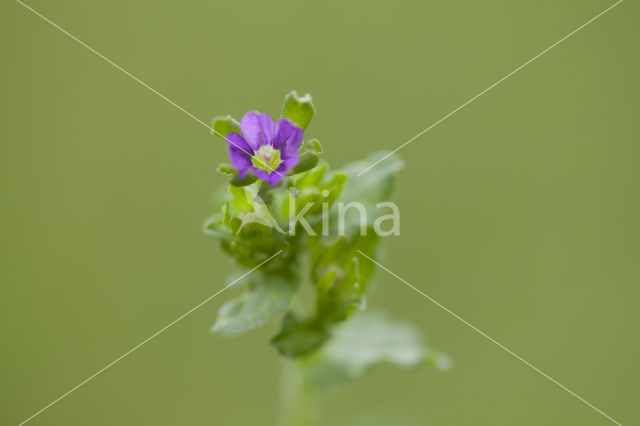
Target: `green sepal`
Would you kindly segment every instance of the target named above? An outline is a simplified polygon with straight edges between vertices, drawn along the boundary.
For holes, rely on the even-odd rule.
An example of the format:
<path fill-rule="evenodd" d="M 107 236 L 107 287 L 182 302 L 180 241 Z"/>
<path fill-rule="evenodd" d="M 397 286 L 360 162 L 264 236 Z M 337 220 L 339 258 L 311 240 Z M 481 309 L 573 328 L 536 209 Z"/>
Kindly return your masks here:
<path fill-rule="evenodd" d="M 299 96 L 295 90 L 285 96 L 281 117 L 286 118 L 304 130 L 308 125 L 315 113 L 315 108 L 312 102 L 312 98 L 308 93 L 303 96 Z"/>
<path fill-rule="evenodd" d="M 289 174 L 293 175 L 305 172 L 311 169 L 317 165 L 319 161 L 319 157 L 316 152 L 310 151 L 306 151 L 299 156 L 299 160 L 297 164 Z"/>

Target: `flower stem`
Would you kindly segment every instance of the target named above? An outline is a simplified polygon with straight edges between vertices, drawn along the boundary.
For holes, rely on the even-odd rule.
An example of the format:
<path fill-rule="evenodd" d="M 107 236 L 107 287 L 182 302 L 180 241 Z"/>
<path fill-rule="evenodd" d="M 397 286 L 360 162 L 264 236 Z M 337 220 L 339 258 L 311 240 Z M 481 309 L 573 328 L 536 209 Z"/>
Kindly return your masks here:
<path fill-rule="evenodd" d="M 319 425 L 319 408 L 318 404 L 319 400 L 316 390 L 310 387 L 304 380 L 304 366 L 298 361 L 286 359 L 282 361 L 280 389 L 280 413 L 279 426 L 315 426 Z"/>

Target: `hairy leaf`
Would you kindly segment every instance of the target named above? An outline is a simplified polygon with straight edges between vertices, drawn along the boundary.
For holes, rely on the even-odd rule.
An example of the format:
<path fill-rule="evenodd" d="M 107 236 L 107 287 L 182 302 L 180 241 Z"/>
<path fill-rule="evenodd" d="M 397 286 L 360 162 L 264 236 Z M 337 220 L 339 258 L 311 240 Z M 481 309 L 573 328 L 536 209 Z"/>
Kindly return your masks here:
<path fill-rule="evenodd" d="M 220 308 L 217 319 L 211 330 L 224 335 L 236 335 L 259 326 L 266 322 L 269 318 L 282 312 L 289 307 L 291 299 L 297 288 L 295 284 L 288 282 L 280 276 L 272 275 L 255 274 L 248 288 L 241 296 L 226 303 Z"/>
<path fill-rule="evenodd" d="M 307 362 L 308 380 L 312 383 L 318 385 L 329 385 L 343 380 L 360 376 L 373 367 L 382 363 L 389 363 L 405 368 L 414 367 L 428 362 L 440 367 L 446 367 L 444 360 L 448 358 L 428 348 L 415 327 L 408 323 L 393 321 L 380 312 L 366 312 L 357 315 L 336 327 L 331 338 L 322 349 L 313 355 Z M 439 362 L 432 362 L 434 358 L 439 358 Z"/>

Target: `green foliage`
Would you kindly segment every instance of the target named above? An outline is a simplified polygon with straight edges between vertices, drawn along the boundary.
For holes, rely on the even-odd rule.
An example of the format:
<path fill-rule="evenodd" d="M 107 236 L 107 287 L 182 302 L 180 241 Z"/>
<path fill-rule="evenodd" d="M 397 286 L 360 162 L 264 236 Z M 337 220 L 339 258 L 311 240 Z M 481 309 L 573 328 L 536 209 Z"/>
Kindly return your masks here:
<path fill-rule="evenodd" d="M 348 201 L 359 201 L 368 205 L 374 205 L 379 202 L 389 200 L 393 193 L 395 181 L 395 177 L 398 171 L 404 167 L 403 161 L 394 154 L 389 155 L 385 150 L 371 154 L 367 159 L 348 164 L 344 168 L 345 173 L 349 176 L 348 183 L 345 188 L 344 199 Z M 366 169 L 380 160 L 380 162 L 363 174 L 358 176 L 361 171 Z"/>
<path fill-rule="evenodd" d="M 297 165 L 293 168 L 293 174 L 297 174 L 302 173 L 311 169 L 317 165 L 319 160 L 319 157 L 317 153 L 313 151 L 305 151 L 299 156 L 299 160 Z"/>
<path fill-rule="evenodd" d="M 237 335 L 266 323 L 270 318 L 281 317 L 281 327 L 270 343 L 284 356 L 296 359 L 308 366 L 310 381 L 320 384 L 320 376 L 327 383 L 357 376 L 383 361 L 407 367 L 427 362 L 440 365 L 444 359 L 423 345 L 416 330 L 407 324 L 391 322 L 382 315 L 359 313 L 366 308 L 375 263 L 359 255 L 359 251 L 374 259 L 380 256 L 380 238 L 373 230 L 374 221 L 379 214 L 375 205 L 392 197 L 396 174 L 403 166 L 397 156 L 377 153 L 364 160 L 347 165 L 341 170 L 333 170 L 327 162 L 321 160 L 322 146 L 318 140 L 310 139 L 301 145 L 298 163 L 279 184 L 272 186 L 250 178 L 239 180 L 235 168 L 222 163 L 217 170 L 229 178 L 230 183 L 204 227 L 205 232 L 220 240 L 221 246 L 243 268 L 254 268 L 276 253 L 281 253 L 251 273 L 242 295 L 222 305 L 212 331 L 224 335 Z M 282 115 L 305 129 L 315 112 L 310 95 L 300 97 L 293 91 L 285 97 Z M 348 212 L 340 233 L 340 206 L 355 201 L 361 203 L 367 213 L 367 221 L 362 221 L 357 211 Z M 224 135 L 238 128 L 238 123 L 228 116 L 214 120 L 214 128 Z M 361 176 L 357 173 L 384 157 L 381 162 Z"/>
<path fill-rule="evenodd" d="M 306 142 L 303 146 L 305 150 L 311 151 L 316 153 L 318 154 L 322 153 L 322 146 L 320 142 L 316 139 L 310 139 L 310 140 Z"/>
<path fill-rule="evenodd" d="M 225 138 L 230 132 L 241 134 L 240 127 L 240 123 L 231 116 L 229 115 L 225 116 L 215 117 L 213 120 L 213 134 Z"/>
<path fill-rule="evenodd" d="M 367 220 L 366 225 L 371 227 L 382 211 L 376 208 L 378 203 L 390 200 L 393 194 L 397 172 L 403 168 L 404 164 L 395 154 L 385 157 L 389 153 L 381 151 L 370 155 L 367 159 L 348 164 L 344 167 L 344 171 L 347 175 L 347 180 L 340 200 L 346 204 L 352 201 L 357 201 L 365 207 Z M 357 232 L 360 226 L 364 225 L 359 212 L 354 209 L 346 209 L 344 216 L 345 228 L 350 232 Z M 359 177 L 360 172 L 379 160 L 381 158 L 385 158 Z M 331 222 L 336 232 L 339 222 L 336 220 Z"/>
<path fill-rule="evenodd" d="M 330 332 L 323 323 L 316 321 L 307 321 L 298 319 L 294 314 L 290 313 L 283 318 L 281 330 L 277 335 L 272 338 L 271 343 L 282 355 L 289 357 L 294 358 L 306 355 L 312 352 L 321 346 L 330 336 Z"/>
<path fill-rule="evenodd" d="M 316 353 L 305 361 L 308 382 L 317 386 L 326 386 L 341 382 L 346 379 L 358 377 L 377 365 L 388 363 L 404 368 L 410 368 L 425 364 L 430 364 L 441 370 L 449 369 L 451 363 L 445 355 L 426 346 L 418 330 L 411 324 L 389 320 L 386 315 L 379 312 L 364 312 L 339 325 L 334 329 L 331 339 Z"/>
<path fill-rule="evenodd" d="M 311 96 L 307 94 L 303 96 L 299 96 L 296 91 L 293 91 L 288 94 L 285 97 L 282 110 L 281 117 L 288 119 L 303 129 L 305 129 L 315 114 L 315 108 L 313 104 Z"/>
<path fill-rule="evenodd" d="M 212 331 L 227 335 L 237 335 L 261 325 L 271 317 L 285 311 L 289 306 L 292 298 L 297 288 L 297 282 L 289 282 L 278 274 L 256 274 L 250 278 L 250 282 L 243 294 L 237 298 L 227 302 L 220 308 L 216 323 L 212 326 Z"/>
<path fill-rule="evenodd" d="M 247 174 L 243 179 L 240 179 L 237 170 L 230 165 L 226 163 L 220 163 L 216 170 L 223 175 L 231 177 L 230 185 L 240 187 L 249 185 L 253 183 L 257 180 L 256 176 L 251 174 Z"/>

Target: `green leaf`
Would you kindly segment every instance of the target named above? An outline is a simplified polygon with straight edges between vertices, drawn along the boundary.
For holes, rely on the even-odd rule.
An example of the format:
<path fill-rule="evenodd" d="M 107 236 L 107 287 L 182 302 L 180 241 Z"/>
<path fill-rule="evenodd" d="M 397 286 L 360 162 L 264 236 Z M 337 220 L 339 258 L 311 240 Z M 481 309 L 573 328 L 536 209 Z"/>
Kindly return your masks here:
<path fill-rule="evenodd" d="M 232 176 L 237 173 L 236 169 L 234 167 L 227 163 L 220 163 L 216 169 L 216 171 L 224 175 L 228 176 Z"/>
<path fill-rule="evenodd" d="M 230 184 L 236 187 L 242 187 L 247 186 L 253 183 L 257 180 L 256 175 L 248 174 L 241 180 L 237 171 L 234 167 L 227 163 L 220 163 L 217 168 L 216 171 L 226 176 L 231 176 Z"/>
<path fill-rule="evenodd" d="M 313 248 L 312 265 L 312 276 L 314 282 L 318 282 L 322 279 L 321 275 L 327 271 L 333 269 L 340 269 L 339 275 L 346 279 L 356 279 L 359 287 L 358 291 L 360 295 L 366 293 L 366 284 L 376 268 L 374 263 L 362 258 L 358 251 L 361 251 L 373 258 L 377 258 L 379 253 L 377 248 L 379 240 L 378 237 L 372 229 L 368 229 L 366 235 L 355 234 L 347 237 L 341 237 L 330 243 L 320 241 L 314 244 Z"/>
<path fill-rule="evenodd" d="M 347 175 L 343 172 L 338 171 L 334 173 L 331 179 L 324 185 L 323 189 L 329 191 L 329 194 L 324 201 L 331 205 L 341 195 L 343 188 L 347 179 Z"/>
<path fill-rule="evenodd" d="M 260 239 L 269 238 L 273 228 L 280 233 L 284 233 L 268 207 L 258 195 L 258 186 L 252 185 L 241 187 L 230 185 L 229 190 L 231 197 L 227 204 L 228 219 L 227 223 L 231 228 L 234 234 L 241 234 L 245 237 L 255 237 Z"/>
<path fill-rule="evenodd" d="M 315 168 L 308 171 L 308 173 L 298 177 L 296 177 L 295 182 L 296 187 L 301 190 L 314 187 L 320 183 L 325 174 L 328 170 L 328 165 L 325 161 L 322 164 Z"/>
<path fill-rule="evenodd" d="M 349 267 L 342 269 L 333 266 L 319 279 L 317 286 L 318 291 L 317 298 L 317 305 L 318 317 L 327 323 L 335 323 L 343 321 L 354 313 L 364 310 L 366 306 L 365 284 L 360 273 L 358 257 L 350 258 Z"/>
<path fill-rule="evenodd" d="M 299 156 L 299 161 L 290 174 L 294 175 L 305 172 L 311 169 L 317 165 L 319 160 L 319 157 L 316 152 L 310 151 L 306 151 Z"/>
<path fill-rule="evenodd" d="M 228 134 L 232 132 L 241 135 L 240 123 L 235 120 L 232 116 L 229 115 L 225 116 L 221 116 L 213 118 L 213 129 L 212 133 L 217 136 L 224 138 L 226 138 Z"/>
<path fill-rule="evenodd" d="M 320 347 L 329 337 L 329 333 L 323 323 L 315 321 L 302 321 L 298 319 L 292 314 L 288 314 L 283 320 L 281 331 L 271 339 L 271 344 L 279 351 L 281 355 L 293 358 L 303 356 L 312 352 Z"/>
<path fill-rule="evenodd" d="M 204 231 L 206 234 L 214 236 L 221 239 L 228 239 L 231 234 L 229 228 L 224 224 L 222 215 L 220 213 L 216 213 L 209 217 L 205 222 L 203 226 Z"/>
<path fill-rule="evenodd" d="M 252 184 L 258 179 L 254 174 L 248 174 L 242 179 L 239 178 L 238 171 L 231 165 L 227 163 L 220 163 L 216 170 L 220 173 L 226 176 L 231 176 L 230 184 L 237 187 L 243 187 Z M 225 116 L 223 117 L 216 117 L 213 122 L 213 134 L 225 138 L 231 132 L 240 134 L 240 124 L 230 116 Z"/>
<path fill-rule="evenodd" d="M 229 191 L 231 198 L 229 204 L 229 211 L 232 216 L 237 216 L 241 213 L 246 212 L 253 211 L 251 200 L 251 193 L 248 193 L 247 188 L 241 188 L 234 186 L 229 186 Z"/>
<path fill-rule="evenodd" d="M 238 172 L 235 172 L 230 182 L 232 186 L 240 187 L 244 187 L 249 185 L 253 183 L 258 179 L 255 175 L 249 174 L 248 174 L 242 179 L 240 179 L 237 173 Z"/>
<path fill-rule="evenodd" d="M 351 378 L 360 376 L 373 367 L 383 363 L 390 363 L 400 367 L 407 368 L 414 367 L 425 363 L 435 352 L 429 349 L 424 343 L 417 329 L 410 324 L 402 322 L 392 321 L 385 315 L 379 312 L 366 312 L 355 316 L 335 328 L 330 339 L 321 350 L 308 359 L 307 369 L 309 382 L 316 385 L 330 385 Z"/>
<path fill-rule="evenodd" d="M 289 282 L 275 274 L 266 275 L 262 274 L 255 274 L 252 278 L 248 289 L 241 296 L 226 303 L 219 309 L 217 320 L 210 330 L 225 335 L 236 335 L 264 324 L 270 318 L 284 311 L 289 307 L 291 299 L 297 288 L 296 284 Z"/>
<path fill-rule="evenodd" d="M 294 90 L 285 96 L 281 117 L 288 119 L 304 130 L 308 125 L 315 113 L 315 108 L 312 102 L 312 98 L 308 93 L 301 97 Z"/>
<path fill-rule="evenodd" d="M 318 154 L 322 153 L 322 146 L 318 139 L 313 138 L 308 141 L 303 145 L 301 150 L 305 150 L 314 152 Z"/>
<path fill-rule="evenodd" d="M 363 206 L 366 212 L 366 223 L 357 208 L 346 208 L 343 216 L 346 235 L 357 233 L 363 225 L 372 226 L 378 218 L 384 213 L 388 214 L 388 210 L 376 207 L 378 203 L 391 201 L 397 172 L 404 166 L 403 162 L 395 155 L 391 155 L 385 158 L 386 152 L 378 152 L 371 155 L 368 159 L 348 164 L 342 169 L 348 175 L 339 200 L 346 206 L 351 202 L 358 202 Z M 331 234 L 337 233 L 340 222 L 338 215 L 329 221 L 332 227 Z M 357 175 L 382 157 L 384 159 L 371 168 L 365 173 L 359 176 Z"/>
<path fill-rule="evenodd" d="M 257 189 L 254 187 L 247 187 L 248 192 L 252 192 L 253 197 L 252 200 L 252 204 L 254 212 L 254 220 L 264 225 L 275 229 L 281 233 L 286 233 L 279 225 L 277 221 L 273 216 L 268 206 L 264 202 L 258 195 L 255 191 Z"/>
<path fill-rule="evenodd" d="M 385 152 L 375 152 L 368 159 L 348 164 L 343 169 L 348 176 L 343 193 L 342 199 L 346 202 L 353 201 L 358 201 L 365 204 L 374 205 L 379 202 L 384 201 L 389 201 L 393 191 L 394 178 L 398 171 L 403 168 L 404 164 L 402 160 L 395 154 L 385 157 L 389 153 Z M 382 158 L 384 159 L 359 176 L 357 175 Z"/>

